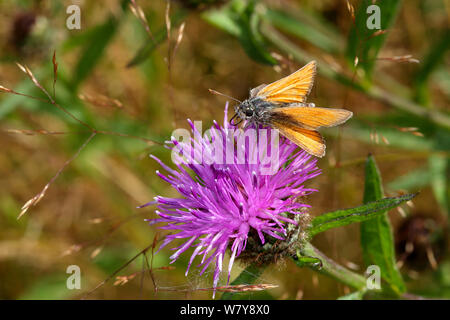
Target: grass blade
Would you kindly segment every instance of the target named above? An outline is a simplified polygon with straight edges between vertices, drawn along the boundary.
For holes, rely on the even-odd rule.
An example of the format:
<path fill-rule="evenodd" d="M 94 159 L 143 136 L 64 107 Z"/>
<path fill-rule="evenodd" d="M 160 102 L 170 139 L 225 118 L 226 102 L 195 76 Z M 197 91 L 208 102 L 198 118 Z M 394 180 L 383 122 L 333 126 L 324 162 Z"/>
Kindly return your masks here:
<path fill-rule="evenodd" d="M 219 10 L 214 10 L 203 13 L 203 18 L 211 24 L 225 31 L 238 38 L 243 49 L 250 58 L 262 64 L 275 65 L 277 62 L 266 48 L 266 45 L 262 36 L 259 31 L 259 26 L 261 18 L 255 7 L 257 2 L 253 1 L 246 3 L 241 0 L 236 0 Z"/>
<path fill-rule="evenodd" d="M 448 214 L 450 210 L 449 206 L 450 206 L 449 200 L 450 196 L 449 181 L 448 177 L 449 167 L 449 162 L 450 160 L 446 157 L 441 157 L 434 155 L 429 158 L 429 169 L 431 181 L 431 185 L 433 190 L 434 195 L 442 210 Z"/>
<path fill-rule="evenodd" d="M 339 297 L 337 300 L 362 300 L 365 292 L 364 290 L 359 290 L 361 291 L 356 291 L 351 293 L 344 296 Z"/>
<path fill-rule="evenodd" d="M 102 56 L 106 48 L 110 42 L 114 35 L 117 29 L 118 25 L 118 21 L 114 18 L 110 17 L 105 23 L 99 26 L 95 27 L 95 31 L 92 36 L 86 44 L 79 60 L 75 68 L 75 71 L 72 82 L 74 87 L 78 87 L 78 86 L 92 71 L 95 66 Z"/>
<path fill-rule="evenodd" d="M 375 6 L 379 8 L 380 22 L 381 29 L 368 29 L 368 19 L 373 15 L 378 13 L 367 13 L 368 6 L 373 6 L 373 1 L 369 0 L 362 0 L 356 13 L 354 23 L 350 31 L 348 42 L 347 56 L 352 65 L 356 57 L 358 57 L 359 62 L 358 66 L 362 68 L 365 72 L 365 76 L 366 80 L 370 81 L 373 69 L 379 52 L 386 40 L 387 34 L 379 31 L 388 29 L 395 21 L 401 2 L 400 0 L 386 0 L 376 2 Z"/>
<path fill-rule="evenodd" d="M 167 30 L 166 26 L 163 26 L 155 33 L 153 38 L 148 38 L 144 44 L 138 50 L 132 59 L 127 63 L 127 67 L 133 67 L 138 65 L 146 61 L 151 55 L 155 49 L 167 39 Z M 180 9 L 173 14 L 170 18 L 173 27 L 177 27 L 186 17 L 188 13 L 186 10 L 182 10 Z"/>
<path fill-rule="evenodd" d="M 267 9 L 264 16 L 271 24 L 283 31 L 309 42 L 328 53 L 335 54 L 339 53 L 342 48 L 341 42 L 339 42 L 337 37 L 332 37 L 322 32 L 313 26 L 299 19 L 297 19 L 284 11 L 278 10 Z"/>
<path fill-rule="evenodd" d="M 415 89 L 414 91 L 415 95 L 415 101 L 423 105 L 430 105 L 430 98 L 427 84 L 431 74 L 438 68 L 446 56 L 447 51 L 450 49 L 450 34 L 447 29 L 431 47 L 428 53 L 424 59 L 418 72 L 416 73 L 414 81 Z"/>

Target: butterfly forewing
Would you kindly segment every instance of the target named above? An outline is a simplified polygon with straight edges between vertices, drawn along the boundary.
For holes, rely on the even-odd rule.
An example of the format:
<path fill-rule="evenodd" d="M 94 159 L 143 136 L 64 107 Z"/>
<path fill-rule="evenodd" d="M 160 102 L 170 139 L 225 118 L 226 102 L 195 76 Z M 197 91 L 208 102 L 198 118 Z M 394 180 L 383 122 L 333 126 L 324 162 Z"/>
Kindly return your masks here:
<path fill-rule="evenodd" d="M 311 90 L 316 72 L 316 62 L 312 61 L 299 70 L 288 76 L 272 83 L 259 90 L 256 95 L 266 100 L 276 104 L 287 103 L 300 103 L 305 102 L 307 96 Z"/>
<path fill-rule="evenodd" d="M 304 128 L 312 129 L 316 129 L 320 127 L 332 127 L 343 123 L 351 117 L 353 113 L 350 111 L 343 109 L 323 108 L 315 107 L 289 106 L 287 107 L 280 107 L 272 109 L 270 117 L 271 121 L 277 121 L 282 123 L 284 122 L 297 125 Z"/>

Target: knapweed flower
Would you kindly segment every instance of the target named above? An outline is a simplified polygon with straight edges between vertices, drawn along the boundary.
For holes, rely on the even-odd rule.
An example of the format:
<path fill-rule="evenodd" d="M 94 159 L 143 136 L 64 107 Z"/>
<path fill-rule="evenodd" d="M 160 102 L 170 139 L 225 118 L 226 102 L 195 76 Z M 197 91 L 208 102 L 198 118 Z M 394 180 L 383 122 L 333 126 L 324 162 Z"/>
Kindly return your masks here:
<path fill-rule="evenodd" d="M 309 207 L 298 199 L 316 190 L 307 188 L 303 184 L 308 180 L 320 174 L 315 159 L 303 151 L 298 151 L 296 145 L 284 138 L 278 139 L 278 133 L 271 129 L 250 127 L 243 130 L 230 125 L 227 120 L 227 106 L 223 128 L 215 122 L 209 134 L 202 135 L 190 120 L 193 137 L 180 142 L 173 137 L 170 143 L 177 169 L 171 169 L 156 157 L 152 156 L 169 174 L 165 175 L 157 171 L 158 176 L 169 183 L 180 194 L 180 198 L 170 198 L 159 196 L 155 198 L 158 218 L 149 220 L 151 224 L 164 223 L 158 228 L 170 231 L 163 241 L 161 248 L 177 239 L 185 241 L 179 246 L 172 249 L 176 252 L 170 258 L 172 263 L 184 252 L 194 247 L 186 272 L 186 276 L 196 256 L 200 256 L 201 275 L 213 262 L 215 267 L 213 278 L 213 288 L 217 287 L 226 251 L 230 248 L 230 260 L 228 266 L 228 282 L 233 262 L 246 248 L 248 240 L 258 240 L 262 246 L 270 239 L 284 241 L 287 234 L 288 226 L 296 226 L 298 219 L 292 218 L 302 213 L 302 208 Z M 271 171 L 267 169 L 267 164 L 273 165 L 275 156 L 279 167 Z M 270 141 L 266 140 L 268 131 L 271 137 Z M 273 159 L 267 161 L 268 156 Z"/>

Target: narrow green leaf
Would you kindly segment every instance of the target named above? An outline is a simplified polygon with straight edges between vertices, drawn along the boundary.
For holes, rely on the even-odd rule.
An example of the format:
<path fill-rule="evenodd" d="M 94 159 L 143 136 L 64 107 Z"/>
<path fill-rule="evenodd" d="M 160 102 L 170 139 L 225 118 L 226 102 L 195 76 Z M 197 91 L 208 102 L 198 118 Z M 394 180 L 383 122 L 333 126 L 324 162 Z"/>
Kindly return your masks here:
<path fill-rule="evenodd" d="M 393 237 L 391 225 L 387 213 L 387 209 L 381 214 L 374 218 L 361 223 L 360 227 L 361 241 L 364 262 L 366 266 L 373 265 L 378 265 L 381 271 L 381 276 L 395 293 L 400 294 L 405 291 L 405 286 L 401 275 L 396 265 L 395 253 Z M 383 190 L 381 176 L 375 161 L 370 154 L 366 161 L 365 174 L 364 203 L 378 200 L 383 198 Z"/>
<path fill-rule="evenodd" d="M 356 291 L 347 295 L 339 297 L 337 300 L 362 300 L 364 296 L 365 292 L 365 290 L 359 290 L 361 291 Z"/>
<path fill-rule="evenodd" d="M 305 40 L 329 53 L 337 53 L 341 51 L 342 46 L 339 38 L 335 37 L 331 37 L 312 25 L 290 15 L 289 13 L 278 10 L 267 9 L 264 15 L 264 18 L 271 22 L 276 27 L 283 31 Z"/>
<path fill-rule="evenodd" d="M 75 71 L 72 82 L 74 87 L 77 87 L 91 72 L 102 56 L 111 39 L 112 39 L 117 29 L 118 24 L 118 20 L 116 18 L 110 17 L 106 22 L 99 26 L 95 27 L 95 32 L 93 37 L 89 39 L 90 41 L 86 44 L 75 68 Z"/>
<path fill-rule="evenodd" d="M 256 5 L 256 1 L 248 1 L 248 3 L 241 0 L 233 0 L 229 5 L 222 8 L 205 12 L 202 16 L 206 21 L 238 38 L 243 49 L 250 58 L 260 63 L 271 65 L 275 65 L 277 62 L 271 55 L 267 49 L 263 37 L 260 33 L 259 28 L 261 18 L 255 7 Z"/>
<path fill-rule="evenodd" d="M 444 30 L 443 34 L 437 37 L 437 41 L 432 45 L 428 53 L 423 60 L 417 73 L 416 73 L 414 81 L 415 87 L 414 94 L 415 92 L 415 101 L 423 105 L 427 105 L 430 103 L 430 99 L 428 87 L 428 80 L 433 72 L 438 69 L 442 62 L 446 56 L 447 52 L 450 48 L 450 34 L 448 30 Z"/>
<path fill-rule="evenodd" d="M 431 179 L 431 175 L 428 167 L 424 167 L 410 172 L 397 178 L 393 181 L 388 184 L 388 189 L 393 190 L 400 190 L 415 191 L 430 184 Z"/>
<path fill-rule="evenodd" d="M 347 57 L 352 64 L 357 56 L 359 60 L 358 66 L 362 68 L 365 72 L 365 76 L 366 80 L 370 81 L 373 69 L 379 52 L 386 40 L 387 34 L 383 34 L 373 35 L 380 30 L 387 30 L 395 21 L 401 0 L 391 0 L 377 1 L 375 5 L 372 0 L 362 0 L 356 13 L 354 22 L 350 31 L 347 52 Z M 377 22 L 372 20 L 379 12 L 380 29 L 369 29 L 368 24 L 372 27 L 370 22 Z M 376 11 L 371 11 L 367 12 L 368 7 L 373 5 Z"/>
<path fill-rule="evenodd" d="M 425 151 L 430 151 L 435 149 L 434 141 L 427 137 L 419 137 L 407 132 L 402 132 L 394 128 L 389 128 L 378 126 L 376 131 L 379 137 L 384 136 L 389 142 L 389 147 L 397 147 L 404 150 Z M 344 137 L 352 139 L 355 139 L 369 143 L 374 143 L 371 139 L 371 133 L 374 133 L 373 129 L 366 124 L 356 119 L 353 119 L 344 132 Z"/>
<path fill-rule="evenodd" d="M 433 74 L 434 85 L 437 85 L 447 98 L 448 99 L 450 99 L 450 73 L 448 72 L 448 68 L 437 68 L 437 69 Z"/>
<path fill-rule="evenodd" d="M 379 200 L 383 198 L 383 190 L 382 186 L 381 177 L 379 170 L 372 155 L 369 155 L 366 162 L 365 173 L 365 181 L 364 196 L 363 203 L 367 203 L 373 201 Z"/>
<path fill-rule="evenodd" d="M 392 209 L 405 202 L 410 200 L 416 196 L 416 194 L 408 194 L 403 196 L 388 198 L 384 198 L 380 200 L 372 202 L 353 208 L 339 210 L 321 215 L 313 219 L 310 227 L 308 231 L 310 236 L 312 237 L 320 233 L 330 229 L 368 220 L 380 215 L 384 214 L 385 211 Z"/>
<path fill-rule="evenodd" d="M 155 49 L 167 39 L 167 30 L 165 26 L 157 30 L 153 36 L 153 38 L 148 38 L 145 42 L 139 49 L 131 60 L 127 63 L 127 67 L 133 67 L 142 63 L 146 61 L 151 55 Z M 173 27 L 177 27 L 186 17 L 188 12 L 180 9 L 174 13 L 170 18 L 171 23 Z"/>
<path fill-rule="evenodd" d="M 202 16 L 207 22 L 216 27 L 236 37 L 241 37 L 241 29 L 235 18 L 233 18 L 231 14 L 223 10 L 212 10 L 204 13 Z"/>
<path fill-rule="evenodd" d="M 450 196 L 449 183 L 448 184 L 449 178 L 448 172 L 449 170 L 449 159 L 445 157 L 441 157 L 436 155 L 434 155 L 429 158 L 429 168 L 431 180 L 431 184 L 435 198 L 443 210 L 448 214 L 450 211 L 449 205 L 450 206 L 449 200 Z"/>
<path fill-rule="evenodd" d="M 167 32 L 166 28 L 161 28 L 154 34 L 153 39 L 148 39 L 138 50 L 134 56 L 127 64 L 127 68 L 133 67 L 142 63 L 148 59 L 156 48 L 167 39 Z"/>
<path fill-rule="evenodd" d="M 67 275 L 59 273 L 56 273 L 51 275 L 39 277 L 39 279 L 32 284 L 27 287 L 23 290 L 18 298 L 20 300 L 56 300 L 69 299 L 75 296 L 77 290 L 68 290 L 66 282 L 67 280 Z"/>
<path fill-rule="evenodd" d="M 265 268 L 260 266 L 253 265 L 249 265 L 245 270 L 243 270 L 240 274 L 231 284 L 232 285 L 246 284 L 249 285 L 254 283 L 259 277 L 263 272 Z M 221 300 L 231 300 L 236 294 L 237 293 L 230 292 L 226 292 L 221 295 Z"/>
<path fill-rule="evenodd" d="M 87 42 L 91 42 L 94 37 L 95 39 L 95 35 L 97 31 L 97 27 L 92 27 L 90 28 L 85 30 L 78 33 L 74 34 L 69 37 L 61 44 L 60 51 L 62 53 L 70 52 L 71 50 L 75 50 L 76 48 L 81 47 L 87 43 Z"/>

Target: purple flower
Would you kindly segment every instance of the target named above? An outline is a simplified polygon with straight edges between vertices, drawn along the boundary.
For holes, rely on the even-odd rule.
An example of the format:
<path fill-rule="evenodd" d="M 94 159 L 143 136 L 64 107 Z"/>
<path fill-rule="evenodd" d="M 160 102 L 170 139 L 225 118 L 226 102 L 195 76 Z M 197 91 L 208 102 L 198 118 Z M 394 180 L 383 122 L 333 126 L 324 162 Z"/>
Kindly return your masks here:
<path fill-rule="evenodd" d="M 195 248 L 192 254 L 186 272 L 186 276 L 195 257 L 200 256 L 201 275 L 213 261 L 215 265 L 213 288 L 217 287 L 226 250 L 230 247 L 231 255 L 228 267 L 228 283 L 234 260 L 245 250 L 249 233 L 253 230 L 263 245 L 269 236 L 284 241 L 288 224 L 298 224 L 291 217 L 296 214 L 300 214 L 300 208 L 309 206 L 298 201 L 297 198 L 318 190 L 303 187 L 304 182 L 321 174 L 314 159 L 304 151 L 298 151 L 296 145 L 281 137 L 279 145 L 273 144 L 279 135 L 271 136 L 270 143 L 263 137 L 266 132 L 272 134 L 275 130 L 251 127 L 244 130 L 237 130 L 227 122 L 227 107 L 225 107 L 224 128 L 214 122 L 211 137 L 203 137 L 191 121 L 189 121 L 194 137 L 180 142 L 174 138 L 170 141 L 173 158 L 177 163 L 177 170 L 169 168 L 156 157 L 152 156 L 169 174 L 165 175 L 157 171 L 158 176 L 172 185 L 180 194 L 180 198 L 155 197 L 158 219 L 150 219 L 150 224 L 165 223 L 158 228 L 172 231 L 165 238 L 160 249 L 176 239 L 183 239 L 184 243 L 171 250 L 177 250 L 170 258 L 172 264 L 184 252 L 191 247 Z M 278 157 L 279 169 L 267 175 L 267 159 L 269 155 Z M 228 148 L 212 148 L 217 141 L 232 147 Z M 256 135 L 247 134 L 247 140 L 241 140 L 251 129 Z M 239 147 L 244 160 L 239 159 Z M 231 150 L 234 155 L 226 155 Z"/>

